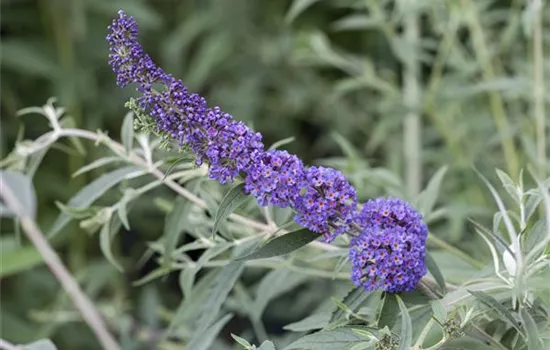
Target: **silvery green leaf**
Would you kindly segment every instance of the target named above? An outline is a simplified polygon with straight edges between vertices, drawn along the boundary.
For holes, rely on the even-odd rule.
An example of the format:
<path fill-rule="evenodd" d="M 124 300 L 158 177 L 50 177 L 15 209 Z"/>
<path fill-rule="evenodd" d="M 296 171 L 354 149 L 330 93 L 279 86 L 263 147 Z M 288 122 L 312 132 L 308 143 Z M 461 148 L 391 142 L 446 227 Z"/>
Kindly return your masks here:
<path fill-rule="evenodd" d="M 112 230 L 113 228 L 111 224 L 111 218 L 105 223 L 104 223 L 100 232 L 100 246 L 101 250 L 108 261 L 116 268 L 121 272 L 123 272 L 123 269 L 119 262 L 116 260 L 112 252 L 111 247 L 112 240 L 114 235 L 118 230 L 114 231 Z M 114 219 L 118 217 L 112 218 Z"/>
<path fill-rule="evenodd" d="M 244 192 L 244 182 L 232 188 L 225 196 L 222 200 L 220 204 L 216 213 L 215 219 L 212 231 L 212 235 L 215 235 L 221 222 L 227 218 L 231 213 L 245 202 L 250 196 Z"/>
<path fill-rule="evenodd" d="M 520 194 L 518 193 L 518 189 L 516 184 L 514 182 L 509 176 L 508 174 L 497 168 L 496 172 L 504 188 L 513 199 L 518 203 L 521 201 Z"/>
<path fill-rule="evenodd" d="M 262 343 L 259 348 L 256 349 L 258 350 L 276 350 L 275 346 L 272 341 L 267 340 L 263 342 Z"/>
<path fill-rule="evenodd" d="M 93 181 L 78 192 L 67 204 L 68 207 L 85 207 L 91 204 L 105 193 L 111 188 L 124 180 L 134 178 L 145 174 L 142 170 L 134 166 L 130 166 L 121 168 L 105 174 Z M 70 216 L 65 213 L 61 213 L 57 218 L 49 232 L 48 236 L 51 238 L 65 227 L 70 220 Z"/>
<path fill-rule="evenodd" d="M 412 340 L 412 324 L 410 316 L 408 310 L 405 305 L 401 298 L 396 294 L 397 303 L 401 312 L 401 330 L 400 337 L 399 350 L 409 350 Z"/>
<path fill-rule="evenodd" d="M 227 265 L 221 270 L 216 278 L 212 287 L 208 293 L 208 295 L 204 302 L 200 315 L 197 321 L 193 338 L 194 340 L 200 334 L 206 330 L 218 316 L 222 306 L 233 286 L 241 274 L 244 268 L 244 263 L 236 261 Z"/>
<path fill-rule="evenodd" d="M 426 258 L 425 260 L 426 266 L 428 270 L 432 275 L 435 279 L 441 289 L 441 290 L 444 294 L 446 291 L 446 286 L 445 279 L 435 260 L 433 258 L 430 253 L 426 253 Z"/>
<path fill-rule="evenodd" d="M 252 349 L 252 345 L 245 339 L 235 335 L 236 334 L 230 333 L 231 337 L 238 343 L 243 346 L 246 350 Z"/>
<path fill-rule="evenodd" d="M 269 241 L 255 251 L 248 255 L 238 258 L 238 260 L 246 260 L 263 259 L 288 254 L 298 249 L 319 238 L 323 234 L 314 232 L 304 228 L 296 231 L 290 232 L 275 238 Z"/>
<path fill-rule="evenodd" d="M 297 286 L 305 282 L 308 278 L 307 276 L 303 274 L 293 273 L 286 269 L 282 268 L 270 271 L 262 280 L 256 293 L 256 297 L 251 308 L 252 317 L 257 320 L 261 319 L 262 314 L 270 301 L 283 294 L 293 289 Z"/>
<path fill-rule="evenodd" d="M 378 328 L 387 327 L 391 329 L 394 325 L 397 319 L 399 312 L 399 306 L 396 299 L 396 295 L 385 293 L 383 305 L 379 315 L 378 324 Z"/>
<path fill-rule="evenodd" d="M 305 336 L 285 347 L 284 350 L 300 349 L 317 350 L 347 350 L 356 344 L 364 342 L 364 337 L 356 333 L 354 330 L 359 329 L 360 331 L 363 327 L 358 326 L 354 327 L 342 327 L 326 331 L 322 331 Z"/>
<path fill-rule="evenodd" d="M 341 304 L 345 305 L 345 309 L 338 307 L 335 310 L 332 314 L 330 320 L 331 324 L 336 322 L 340 320 L 345 317 L 347 313 L 352 312 L 356 312 L 367 299 L 371 294 L 361 287 L 355 287 L 342 299 Z"/>
<path fill-rule="evenodd" d="M 126 155 L 130 153 L 133 147 L 134 129 L 133 112 L 128 112 L 124 118 L 123 123 L 121 129 L 121 137 L 122 143 L 126 152 Z"/>
<path fill-rule="evenodd" d="M 433 315 L 437 320 L 438 322 L 442 324 L 447 321 L 447 312 L 443 304 L 440 300 L 434 300 L 429 304 L 431 304 Z"/>
<path fill-rule="evenodd" d="M 53 342 L 51 340 L 47 339 L 43 339 L 27 344 L 23 345 L 23 346 L 22 350 L 57 350 L 57 348 Z"/>
<path fill-rule="evenodd" d="M 351 14 L 334 22 L 332 25 L 332 28 L 337 31 L 356 30 L 361 30 L 373 28 L 378 27 L 381 23 L 380 19 L 373 16 L 361 14 Z"/>
<path fill-rule="evenodd" d="M 498 313 L 500 317 L 504 320 L 508 320 L 523 337 L 523 331 L 520 325 L 516 319 L 508 309 L 506 308 L 493 297 L 483 291 L 479 291 L 468 290 L 468 292 L 474 296 L 477 300 L 491 309 Z"/>
<path fill-rule="evenodd" d="M 189 342 L 185 346 L 185 350 L 206 350 L 211 349 L 210 347 L 212 343 L 216 338 L 222 329 L 229 321 L 233 316 L 233 314 L 228 314 L 223 317 L 209 327 L 205 329 L 200 332 L 195 332 Z"/>
<path fill-rule="evenodd" d="M 168 215 L 167 215 L 164 227 L 164 263 L 168 266 L 172 261 L 172 256 L 185 224 L 188 220 L 189 214 L 192 206 L 188 200 L 180 196 L 178 196 L 172 209 Z"/>
<path fill-rule="evenodd" d="M 537 325 L 533 319 L 533 318 L 529 313 L 527 309 L 521 308 L 520 312 L 520 316 L 523 322 L 523 325 L 526 332 L 528 348 L 530 350 L 543 350 L 543 345 L 541 341 Z"/>
<path fill-rule="evenodd" d="M 320 313 L 318 314 L 314 314 L 307 317 L 302 320 L 297 322 L 291 323 L 283 327 L 285 330 L 289 330 L 295 332 L 305 332 L 325 328 L 329 323 L 331 316 L 329 313 Z"/>
<path fill-rule="evenodd" d="M 449 167 L 445 166 L 439 169 L 432 177 L 428 183 L 426 189 L 420 193 L 417 202 L 418 209 L 423 216 L 426 217 L 432 212 L 434 206 L 437 199 L 442 181 L 448 168 Z"/>
<path fill-rule="evenodd" d="M 36 215 L 36 197 L 34 187 L 30 178 L 30 177 L 22 173 L 9 170 L 0 170 L 0 177 L 2 180 L 3 186 L 7 186 L 11 191 L 14 196 L 16 196 L 17 200 L 21 206 L 24 215 L 28 216 L 29 218 L 34 219 Z M 4 206 L 3 206 L 1 212 L 2 216 L 14 216 L 10 209 Z"/>
<path fill-rule="evenodd" d="M 120 158 L 116 156 L 112 156 L 110 157 L 106 157 L 100 158 L 90 163 L 85 165 L 77 170 L 76 172 L 72 174 L 72 177 L 76 177 L 90 171 L 98 168 L 105 165 L 115 162 L 120 161 Z"/>

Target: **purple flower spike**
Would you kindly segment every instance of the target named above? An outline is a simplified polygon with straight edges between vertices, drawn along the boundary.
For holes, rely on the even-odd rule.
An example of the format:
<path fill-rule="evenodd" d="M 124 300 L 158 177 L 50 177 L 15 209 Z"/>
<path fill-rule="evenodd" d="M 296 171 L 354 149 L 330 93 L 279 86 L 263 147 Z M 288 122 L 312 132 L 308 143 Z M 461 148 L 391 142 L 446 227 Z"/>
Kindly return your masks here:
<path fill-rule="evenodd" d="M 254 164 L 250 167 L 245 183 L 245 190 L 257 198 L 259 204 L 263 206 L 271 204 L 281 207 L 295 206 L 301 190 L 305 185 L 305 169 L 303 164 L 299 158 L 285 151 L 277 150 L 272 150 L 263 153 Z"/>
<path fill-rule="evenodd" d="M 313 231 L 323 233 L 325 242 L 331 242 L 336 236 L 348 231 L 353 221 L 357 204 L 356 191 L 349 183 L 342 173 L 334 169 L 322 167 L 311 167 L 307 170 L 306 177 L 307 186 L 304 195 L 300 197 L 296 206 L 297 212 L 295 221 Z"/>
<path fill-rule="evenodd" d="M 349 257 L 353 265 L 351 279 L 356 285 L 361 286 L 370 291 L 378 289 L 393 293 L 413 290 L 427 271 L 425 264 L 425 248 L 428 231 L 419 213 L 403 201 L 394 198 L 370 200 L 365 204 L 361 212 L 360 221 L 364 229 L 359 236 L 353 238 L 350 245 Z"/>

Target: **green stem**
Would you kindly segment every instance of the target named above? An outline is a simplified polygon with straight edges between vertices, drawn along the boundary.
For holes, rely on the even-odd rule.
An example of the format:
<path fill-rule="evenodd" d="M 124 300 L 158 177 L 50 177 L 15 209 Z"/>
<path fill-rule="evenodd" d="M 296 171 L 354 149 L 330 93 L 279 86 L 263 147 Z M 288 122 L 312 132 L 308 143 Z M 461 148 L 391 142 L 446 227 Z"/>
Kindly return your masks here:
<path fill-rule="evenodd" d="M 404 103 L 408 110 L 407 114 L 404 121 L 404 134 L 405 178 L 409 196 L 413 198 L 421 191 L 422 182 L 421 139 L 421 124 L 420 117 L 418 113 L 420 96 L 420 88 L 419 83 L 420 73 L 417 54 L 416 54 L 419 44 L 419 31 L 418 16 L 415 11 L 411 11 L 405 18 L 405 39 L 409 47 L 411 48 L 410 55 L 405 63 L 404 82 L 403 93 Z"/>
<path fill-rule="evenodd" d="M 543 46 L 542 23 L 542 1 L 538 0 L 534 0 L 533 6 L 538 6 L 534 9 L 533 28 L 533 86 L 534 108 L 534 112 L 536 127 L 537 160 L 539 171 L 539 175 L 541 179 L 546 178 L 546 130 L 544 92 L 545 91 L 544 82 L 544 59 Z"/>

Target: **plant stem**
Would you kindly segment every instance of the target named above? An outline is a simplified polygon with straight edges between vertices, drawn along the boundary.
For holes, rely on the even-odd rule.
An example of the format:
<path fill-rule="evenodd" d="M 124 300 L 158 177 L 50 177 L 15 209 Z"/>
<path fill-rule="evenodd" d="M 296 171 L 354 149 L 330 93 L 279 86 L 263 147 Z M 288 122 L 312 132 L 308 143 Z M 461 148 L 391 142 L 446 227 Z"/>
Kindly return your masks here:
<path fill-rule="evenodd" d="M 0 177 L 0 196 L 4 201 L 5 205 L 19 218 L 24 231 L 29 239 L 34 245 L 47 265 L 80 312 L 84 320 L 90 327 L 104 349 L 111 350 L 120 350 L 119 346 L 107 329 L 99 313 L 72 276 L 40 230 L 32 219 L 25 213 L 13 191 L 4 180 Z"/>
<path fill-rule="evenodd" d="M 418 15 L 414 9 L 405 18 L 405 39 L 410 49 L 410 56 L 405 63 L 404 83 L 403 92 L 404 103 L 408 110 L 404 122 L 404 136 L 405 176 L 406 184 L 409 196 L 413 198 L 420 192 L 422 179 L 421 140 L 421 126 L 420 117 L 418 113 L 420 96 L 419 77 L 420 74 L 418 60 L 416 53 L 419 45 L 419 34 Z"/>
<path fill-rule="evenodd" d="M 512 178 L 516 178 L 519 174 L 519 169 L 518 158 L 514 143 L 512 132 L 509 125 L 503 101 L 500 95 L 494 91 L 488 92 L 490 108 L 501 143 L 504 154 L 508 172 Z M 493 80 L 496 76 L 494 68 L 492 64 L 490 54 L 487 49 L 487 45 L 477 12 L 477 9 L 474 10 L 475 3 L 470 0 L 462 0 L 462 7 L 470 13 L 466 18 L 472 40 L 474 51 L 481 67 L 483 79 L 487 81 Z"/>
<path fill-rule="evenodd" d="M 537 159 L 539 171 L 539 175 L 541 179 L 546 178 L 546 130 L 544 93 L 545 89 L 544 84 L 544 59 L 543 46 L 542 23 L 542 9 L 543 5 L 541 0 L 533 0 L 534 13 L 533 24 L 533 86 L 534 108 L 534 112 L 536 127 Z"/>

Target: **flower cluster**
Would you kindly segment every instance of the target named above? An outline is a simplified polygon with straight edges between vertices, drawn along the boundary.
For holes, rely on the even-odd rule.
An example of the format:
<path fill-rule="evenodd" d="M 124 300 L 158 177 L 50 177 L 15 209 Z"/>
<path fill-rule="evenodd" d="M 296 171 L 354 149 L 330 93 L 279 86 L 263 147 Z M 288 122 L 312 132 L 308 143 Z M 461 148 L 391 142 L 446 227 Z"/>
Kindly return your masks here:
<path fill-rule="evenodd" d="M 138 108 L 151 117 L 158 132 L 188 147 L 196 156 L 197 164 L 209 163 L 209 177 L 221 183 L 231 182 L 238 176 L 244 176 L 246 192 L 254 196 L 261 205 L 275 205 L 281 207 L 290 207 L 296 212 L 295 221 L 313 231 L 323 234 L 325 242 L 330 242 L 345 232 L 359 233 L 352 239 L 349 256 L 353 264 L 352 280 L 368 290 L 380 288 L 390 292 L 411 291 L 426 272 L 424 261 L 427 230 L 420 215 L 405 203 L 397 199 L 378 199 L 365 204 L 362 211 L 358 214 L 356 191 L 340 171 L 323 167 L 306 167 L 298 157 L 281 150 L 264 150 L 261 136 L 217 107 L 208 108 L 205 99 L 194 93 L 190 93 L 181 81 L 174 78 L 155 65 L 137 40 L 138 30 L 136 21 L 119 10 L 118 16 L 109 27 L 108 41 L 110 46 L 109 62 L 117 76 L 117 82 L 121 87 L 135 82 L 141 95 L 137 100 Z"/>
<path fill-rule="evenodd" d="M 290 206 L 295 207 L 300 198 L 301 189 L 306 185 L 306 174 L 304 166 L 301 160 L 296 156 L 280 150 L 272 150 L 264 152 L 250 168 L 245 179 L 245 190 L 257 199 L 259 204 L 265 206 L 270 204 L 282 207 Z"/>
<path fill-rule="evenodd" d="M 368 290 L 382 289 L 389 292 L 399 292 L 412 290 L 426 273 L 425 258 L 425 245 L 428 231 L 419 213 L 402 200 L 393 198 L 379 198 L 367 202 L 364 206 L 359 217 L 359 223 L 365 229 L 357 236 L 352 239 L 349 254 L 350 260 L 353 264 L 352 273 L 352 279 L 354 283 Z"/>
<path fill-rule="evenodd" d="M 330 168 L 320 167 L 310 167 L 307 171 L 306 176 L 306 180 L 309 186 L 306 189 L 305 193 L 297 204 L 297 214 L 295 218 L 296 222 L 314 231 L 323 233 L 326 242 L 330 242 L 338 235 L 348 231 L 353 220 L 357 204 L 356 192 L 341 172 Z"/>

